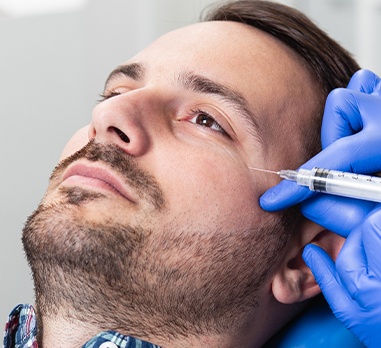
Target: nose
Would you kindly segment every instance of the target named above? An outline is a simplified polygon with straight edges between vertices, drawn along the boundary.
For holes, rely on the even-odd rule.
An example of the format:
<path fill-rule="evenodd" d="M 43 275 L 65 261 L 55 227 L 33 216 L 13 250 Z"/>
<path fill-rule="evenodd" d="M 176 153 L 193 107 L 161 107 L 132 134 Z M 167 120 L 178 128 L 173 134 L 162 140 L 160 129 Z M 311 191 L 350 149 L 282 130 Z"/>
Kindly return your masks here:
<path fill-rule="evenodd" d="M 152 92 L 147 94 L 143 91 L 130 91 L 103 101 L 97 105 L 94 109 L 91 122 L 89 128 L 89 138 L 94 139 L 99 142 L 112 143 L 118 146 L 130 155 L 135 157 L 140 156 L 147 152 L 152 142 L 153 129 L 157 129 L 160 117 L 158 114 L 158 105 Z"/>

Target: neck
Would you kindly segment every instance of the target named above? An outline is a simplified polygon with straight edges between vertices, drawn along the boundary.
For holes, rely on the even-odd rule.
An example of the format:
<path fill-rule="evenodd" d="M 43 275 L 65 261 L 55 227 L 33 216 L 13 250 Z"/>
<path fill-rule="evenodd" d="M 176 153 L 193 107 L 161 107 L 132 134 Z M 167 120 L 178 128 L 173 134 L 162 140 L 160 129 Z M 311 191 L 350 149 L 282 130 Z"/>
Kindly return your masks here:
<path fill-rule="evenodd" d="M 92 338 L 104 330 L 80 321 L 63 319 L 61 318 L 43 318 L 42 331 L 39 336 L 39 347 L 48 348 L 57 346 L 64 348 L 77 348 L 82 346 Z M 189 347 L 218 347 L 225 348 L 236 347 L 237 341 L 233 340 L 231 336 L 227 334 L 224 335 L 212 336 L 189 337 L 175 338 L 168 340 L 160 337 L 156 338 L 150 338 L 134 337 L 166 348 Z M 260 345 L 240 345 L 242 347 L 256 347 Z M 128 336 L 128 333 L 119 332 L 127 336 Z"/>
<path fill-rule="evenodd" d="M 38 318 L 38 339 L 39 347 L 45 348 L 58 346 L 64 348 L 81 347 L 94 336 L 99 333 L 97 328 L 83 321 L 79 321 L 72 319 L 66 319 L 58 315 L 54 317 L 48 317 Z"/>
<path fill-rule="evenodd" d="M 39 335 L 38 337 L 39 347 L 46 348 L 54 347 L 58 346 L 64 348 L 77 348 L 82 346 L 93 337 L 105 330 L 96 326 L 87 323 L 83 321 L 79 321 L 74 319 L 68 319 L 58 315 L 54 317 L 47 317 L 39 318 Z M 226 347 L 226 340 L 224 345 L 219 345 L 220 338 L 214 337 L 198 337 L 197 339 L 193 337 L 189 338 L 174 339 L 168 340 L 158 337 L 154 338 L 142 337 L 134 337 L 148 342 L 153 343 L 162 347 L 171 348 L 184 346 L 185 347 L 198 347 L 202 346 L 209 347 Z M 118 331 L 118 332 L 127 336 L 129 335 L 128 333 Z"/>
<path fill-rule="evenodd" d="M 264 311 L 254 317 L 247 316 L 240 326 L 235 327 L 232 331 L 214 335 L 180 336 L 175 334 L 170 338 L 160 336 L 159 328 L 157 337 L 138 337 L 122 329 L 117 331 L 121 334 L 134 337 L 166 348 L 189 347 L 217 347 L 221 348 L 246 347 L 261 347 L 289 318 L 284 317 L 279 320 L 279 313 L 294 313 L 287 308 L 287 306 L 276 303 L 276 310 Z M 38 317 L 39 343 L 39 347 L 45 348 L 57 346 L 65 348 L 81 347 L 93 337 L 103 331 L 111 330 L 108 328 L 104 328 L 90 323 L 84 320 L 73 319 L 65 316 L 62 311 L 53 316 Z"/>

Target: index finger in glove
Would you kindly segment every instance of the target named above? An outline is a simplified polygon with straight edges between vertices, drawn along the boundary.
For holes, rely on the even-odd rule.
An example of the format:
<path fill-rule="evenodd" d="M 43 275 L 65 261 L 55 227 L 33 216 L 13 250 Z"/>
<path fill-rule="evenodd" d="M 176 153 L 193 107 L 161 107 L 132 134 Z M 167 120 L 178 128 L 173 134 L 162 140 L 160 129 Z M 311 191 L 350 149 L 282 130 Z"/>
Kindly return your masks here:
<path fill-rule="evenodd" d="M 345 286 L 342 285 L 339 274 L 337 273 L 334 261 L 331 258 L 326 251 L 315 245 L 309 244 L 303 249 L 303 258 L 308 267 L 311 269 L 315 279 L 332 309 L 337 315 L 342 316 L 341 309 L 344 308 L 349 308 L 352 304 L 352 300 L 346 290 Z"/>

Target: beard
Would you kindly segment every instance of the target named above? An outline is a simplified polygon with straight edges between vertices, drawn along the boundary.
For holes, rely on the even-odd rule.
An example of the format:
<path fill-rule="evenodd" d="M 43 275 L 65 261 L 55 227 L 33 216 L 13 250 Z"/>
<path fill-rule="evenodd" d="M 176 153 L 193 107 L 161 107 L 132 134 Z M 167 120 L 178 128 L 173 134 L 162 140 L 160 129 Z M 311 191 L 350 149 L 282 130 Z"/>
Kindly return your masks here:
<path fill-rule="evenodd" d="M 60 201 L 46 204 L 44 199 L 38 208 L 28 219 L 23 230 L 23 245 L 33 275 L 38 312 L 41 317 L 59 315 L 93 324 L 102 331 L 113 330 L 139 337 L 152 337 L 160 333 L 164 338 L 210 333 L 222 333 L 233 329 L 240 316 L 258 306 L 258 292 L 280 252 L 288 240 L 290 227 L 275 219 L 258 229 L 227 231 L 217 216 L 204 222 L 189 221 L 185 224 L 178 221 L 188 221 L 183 217 L 176 217 L 164 226 L 157 226 L 160 221 L 160 213 L 165 213 L 164 195 L 153 178 L 141 170 L 132 159 L 116 146 L 91 143 L 56 167 L 53 173 L 46 197 L 54 187 L 59 193 Z M 129 221 L 100 208 L 96 220 L 86 215 L 86 204 L 94 204 L 106 198 L 102 194 L 92 192 L 82 188 L 57 188 L 57 182 L 67 167 L 81 158 L 106 164 L 123 175 L 126 181 L 153 210 L 134 224 Z"/>

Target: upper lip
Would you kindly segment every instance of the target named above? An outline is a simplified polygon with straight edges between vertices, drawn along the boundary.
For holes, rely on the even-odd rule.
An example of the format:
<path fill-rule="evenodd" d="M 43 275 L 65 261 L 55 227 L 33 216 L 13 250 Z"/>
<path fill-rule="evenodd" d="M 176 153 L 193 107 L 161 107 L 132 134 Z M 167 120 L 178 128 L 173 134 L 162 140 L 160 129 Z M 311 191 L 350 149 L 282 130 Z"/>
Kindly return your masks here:
<path fill-rule="evenodd" d="M 131 189 L 116 175 L 110 170 L 98 166 L 94 166 L 83 163 L 78 163 L 70 165 L 63 175 L 62 182 L 68 178 L 74 176 L 81 176 L 99 180 L 104 182 L 107 184 L 125 198 L 132 202 L 136 202 L 136 198 L 131 191 Z"/>

